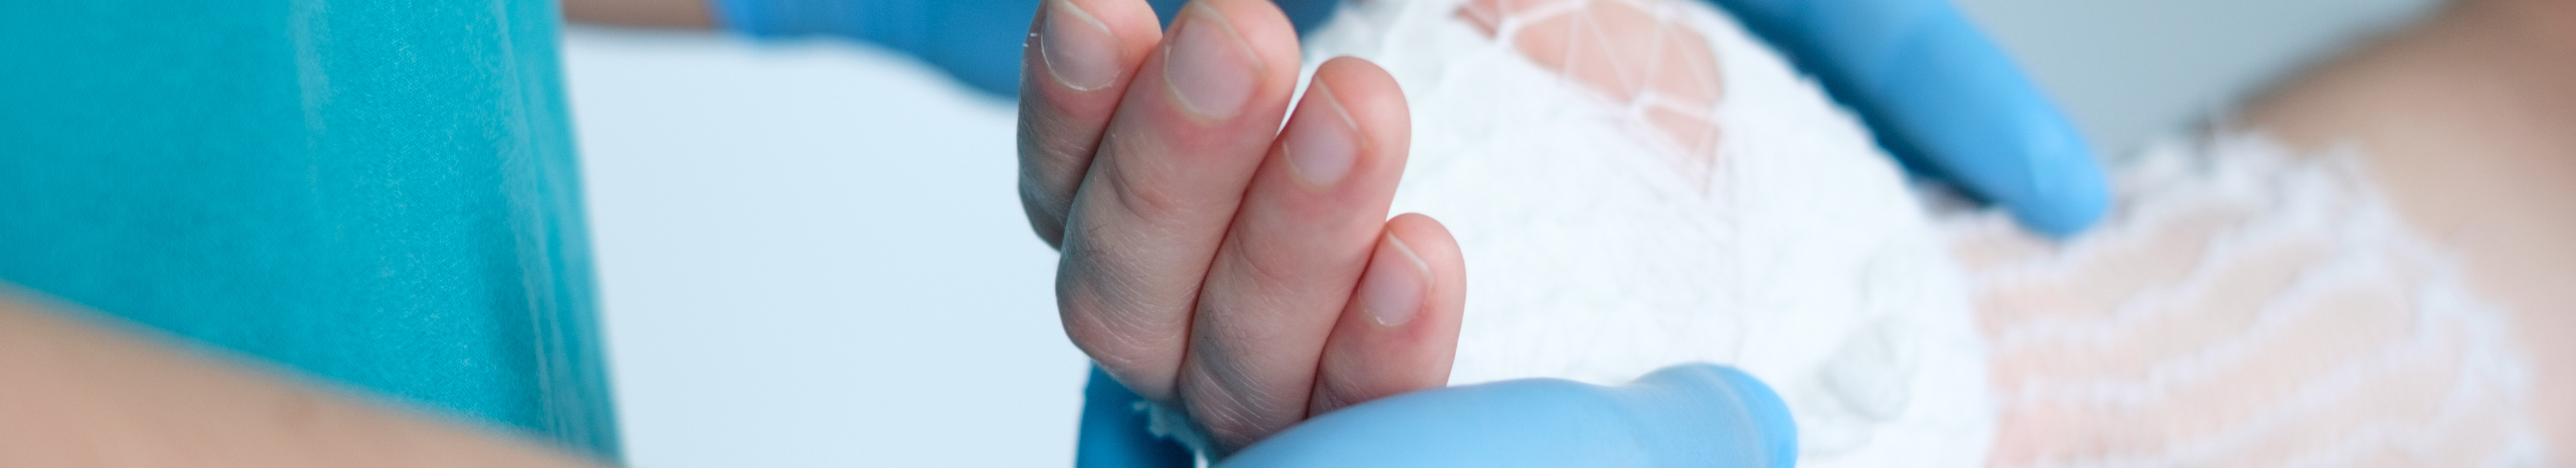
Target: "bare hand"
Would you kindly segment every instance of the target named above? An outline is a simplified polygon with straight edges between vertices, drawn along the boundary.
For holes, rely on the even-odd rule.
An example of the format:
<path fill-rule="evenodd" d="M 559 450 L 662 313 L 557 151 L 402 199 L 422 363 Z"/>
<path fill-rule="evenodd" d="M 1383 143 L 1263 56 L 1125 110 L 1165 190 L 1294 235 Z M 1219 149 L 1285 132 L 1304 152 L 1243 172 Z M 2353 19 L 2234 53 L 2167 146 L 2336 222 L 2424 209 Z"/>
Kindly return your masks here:
<path fill-rule="evenodd" d="M 1147 3 L 1139 0 L 1050 0 L 1038 15 L 1025 57 L 1020 132 L 1021 192 L 1034 229 L 1062 253 L 1057 287 L 1061 317 L 1072 340 L 1122 383 L 1147 399 L 1186 411 L 1205 427 L 1220 454 L 1233 451 L 1313 415 L 1366 400 L 1445 384 L 1453 354 L 1464 297 L 1463 265 L 1456 242 L 1440 224 L 1423 215 L 1386 216 L 1409 146 L 1409 117 L 1400 91 L 1390 75 L 1362 59 L 1342 58 L 1323 64 L 1283 131 L 1278 123 L 1290 107 L 1300 57 L 1294 31 L 1283 15 L 1266 0 L 1202 0 L 1183 8 L 1166 41 Z"/>

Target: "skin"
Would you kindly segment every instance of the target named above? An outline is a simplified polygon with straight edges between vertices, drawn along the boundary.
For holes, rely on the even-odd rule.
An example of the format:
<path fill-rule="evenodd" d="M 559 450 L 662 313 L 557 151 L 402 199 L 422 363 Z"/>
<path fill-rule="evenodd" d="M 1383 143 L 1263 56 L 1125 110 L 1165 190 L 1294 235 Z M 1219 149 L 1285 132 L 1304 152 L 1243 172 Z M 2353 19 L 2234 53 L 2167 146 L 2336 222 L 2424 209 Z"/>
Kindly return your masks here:
<path fill-rule="evenodd" d="M 178 340 L 151 340 L 118 324 L 82 321 L 61 306 L 46 307 L 0 288 L 0 466 L 389 467 L 465 466 L 571 468 L 599 465 L 535 443 L 369 401 L 269 370 L 168 346 Z"/>
<path fill-rule="evenodd" d="M 1522 55 L 1538 65 L 1563 76 L 1619 106 L 1634 109 L 1632 118 L 1655 130 L 1664 146 L 1672 149 L 1671 166 L 1688 180 L 1706 180 L 1718 164 L 1721 129 L 1710 117 L 1716 113 L 1725 91 L 1717 57 L 1704 36 L 1677 17 L 1655 15 L 1656 8 L 1670 8 L 1672 2 L 1653 0 L 1607 1 L 1543 0 L 1475 0 L 1460 6 L 1455 14 L 1491 39 L 1501 33 L 1507 22 L 1518 26 L 1509 39 Z"/>
<path fill-rule="evenodd" d="M 1305 100 L 1291 103 L 1300 57 L 1293 28 L 1270 1 L 1208 0 L 1185 7 L 1173 26 L 1174 37 L 1229 44 L 1250 63 L 1209 72 L 1249 77 L 1251 95 L 1214 116 L 1183 102 L 1167 77 L 1205 65 L 1174 57 L 1150 5 L 1141 0 L 1049 0 L 1035 18 L 1024 60 L 1020 130 L 1021 194 L 1038 237 L 1064 253 L 1057 290 L 1068 336 L 1122 383 L 1152 401 L 1188 412 L 1204 425 L 1220 452 L 1230 452 L 1306 418 L 1374 398 L 1445 385 L 1464 301 L 1464 264 L 1448 231 L 1428 216 L 1386 216 L 1411 133 L 1400 90 L 1386 73 L 1365 61 L 1344 58 L 1321 66 Z M 707 28 L 717 21 L 700 0 L 567 0 L 564 15 L 574 21 L 649 27 Z M 1356 148 L 1349 169 L 1328 181 L 1300 173 L 1287 155 L 1300 131 Z M 1373 313 L 1363 291 L 1380 292 L 1377 308 L 1404 308 L 1406 313 Z M 1409 316 L 1401 322 L 1381 322 L 1380 315 Z"/>
<path fill-rule="evenodd" d="M 1118 33 L 1117 81 L 1107 86 L 1069 86 L 1047 74 L 1041 33 L 1033 37 L 1022 117 L 1022 192 L 1034 229 L 1051 245 L 1069 245 L 1062 288 L 1068 334 L 1133 389 L 1207 420 L 1225 450 L 1301 418 L 1290 403 L 1305 395 L 1308 416 L 1376 396 L 1437 385 L 1448 361 L 1437 343 L 1454 343 L 1454 329 L 1393 344 L 1344 337 L 1365 322 L 1344 317 L 1322 333 L 1321 309 L 1348 290 L 1350 274 L 1357 228 L 1342 224 L 1301 232 L 1298 223 L 1229 228 L 1233 222 L 1269 219 L 1249 196 L 1264 160 L 1243 149 L 1272 134 L 1268 127 L 1155 116 L 1151 107 L 1166 102 L 1129 93 L 1163 40 L 1138 2 L 1048 2 L 1049 12 L 1072 3 Z M 2462 252 L 2475 282 L 2515 312 L 2520 341 L 2537 357 L 2534 395 L 2576 395 L 2576 340 L 2555 339 L 2552 331 L 2576 329 L 2576 292 L 2558 286 L 2576 279 L 2576 246 L 2558 240 L 2576 237 L 2576 133 L 2576 71 L 2576 2 L 2473 0 L 2452 5 L 2430 20 L 2319 67 L 2253 103 L 2237 125 L 2261 129 L 2310 150 L 2353 144 L 2369 157 L 2374 176 L 2410 222 Z M 703 3 L 684 0 L 570 0 L 566 12 L 572 19 L 639 25 L 701 25 L 709 23 Z M 1280 73 L 1294 56 L 1292 40 L 1274 37 L 1266 15 L 1227 15 L 1274 65 L 1254 72 L 1266 83 L 1255 113 L 1272 123 L 1286 104 Z M 1219 182 L 1191 187 L 1094 167 L 1095 160 L 1130 159 L 1193 166 L 1163 170 L 1211 172 Z M 1247 245 L 1282 249 L 1279 259 L 1324 254 L 1334 259 L 1258 281 L 1224 279 L 1247 269 Z M 1066 229 L 1079 200 L 1210 200 L 1147 213 L 1098 208 L 1101 228 Z M 1140 156 L 1213 141 L 1155 140 L 1155 128 L 1182 128 L 1181 139 L 1242 133 L 1229 156 L 1192 159 Z M 2543 397 L 2541 418 L 2556 445 L 2576 444 L 2576 401 Z M 1540 20 L 1519 46 L 1535 58 L 1561 57 L 1562 25 Z M 1470 20 L 1509 17 L 1520 3 L 1473 2 L 1459 13 Z M 1715 138 L 1715 126 L 1657 124 L 1672 138 L 1688 142 Z M 1575 80 L 1615 97 L 1629 97 L 1627 83 L 1576 73 Z M 1389 349 L 1373 370 L 1345 342 Z M 1309 238 L 1320 234 L 1334 239 L 1295 247 L 1248 239 Z M 1359 196 L 1345 208 L 1364 215 L 1383 203 Z M 1368 92 L 1333 88 L 1343 102 L 1372 100 Z M 1150 142 L 1104 148 L 1102 135 L 1140 135 L 1111 141 Z M 1332 388 L 1378 389 L 1339 397 Z M 1617 9 L 1620 2 L 1595 2 L 1591 7 Z M 1089 190 L 1129 195 L 1084 197 Z M 1661 31 L 1635 24 L 1618 31 Z M 1647 50 L 1603 44 L 1602 50 Z M 1209 2 L 1237 9 L 1244 2 Z M 1614 22 L 1626 14 L 1594 15 Z M 1317 354 L 1324 363 L 1304 371 Z"/>
<path fill-rule="evenodd" d="M 1361 60 L 1343 59 L 1324 65 L 1303 101 L 1291 102 L 1299 60 L 1294 30 L 1277 9 L 1265 0 L 1213 0 L 1187 7 L 1175 31 L 1218 31 L 1239 43 L 1245 68 L 1217 72 L 1251 77 L 1243 100 L 1217 116 L 1207 103 L 1183 104 L 1164 70 L 1173 55 L 1147 3 L 1140 0 L 1050 1 L 1033 28 L 1072 4 L 1110 36 L 1089 55 L 1058 53 L 1057 68 L 1048 67 L 1042 28 L 1032 35 L 1021 132 L 1024 194 L 1041 237 L 1066 251 L 1062 292 L 1068 335 L 1132 388 L 1198 417 L 1227 453 L 1316 414 L 1446 382 L 1464 300 L 1464 262 L 1448 230 L 1427 216 L 1386 216 L 1411 133 L 1400 91 L 1385 72 Z M 0 295 L 0 466 L 438 466 L 579 467 L 593 463 L 531 442 L 373 402 L 256 366 L 208 357 L 118 326 L 69 319 L 68 308 Z M 630 3 L 575 0 L 565 5 L 570 19 L 642 26 L 707 27 L 703 3 L 652 1 Z M 1288 153 L 1343 154 L 1345 168 L 1327 172 L 1294 162 Z M 1089 81 L 1058 79 L 1053 69 L 1094 71 Z"/>
<path fill-rule="evenodd" d="M 2423 24 L 2315 70 L 2250 107 L 2241 125 L 2267 130 L 2309 150 L 2352 144 L 2368 155 L 2374 176 L 2410 223 L 2463 253 L 2474 284 L 2515 312 L 2519 342 L 2537 359 L 2532 391 L 2543 413 L 2537 417 L 2554 446 L 2576 445 L 2576 400 L 2555 395 L 2576 395 L 2576 341 L 2557 339 L 2556 332 L 2576 328 L 2576 294 L 2561 286 L 2576 279 L 2576 247 L 2563 241 L 2576 235 L 2576 137 L 2576 81 L 2576 3 L 2494 0 L 2457 3 Z M 1311 342 L 1240 335 L 1218 337 L 1286 350 Z M 1038 202 L 1031 207 L 1041 236 L 1087 231 L 1052 225 Z M 1144 332 L 1163 339 L 1208 340 L 1205 330 L 1170 328 Z M 1239 415 L 1223 405 L 1191 406 L 1202 419 Z M 1234 395 L 1267 395 L 1261 387 L 1234 387 Z M 1615 95 L 1619 84 L 1577 80 Z M 1098 357 L 1135 350 L 1088 348 Z M 1076 316 L 1068 315 L 1068 328 L 1080 328 Z M 1536 34 L 1546 34 L 1548 23 L 1538 23 Z M 1148 390 L 1160 376 L 1146 376 Z M 1069 278 L 1095 273 L 1068 271 Z M 1140 300 L 1112 307 L 1141 306 Z M 1132 341 L 1092 339 L 1126 345 Z"/>
<path fill-rule="evenodd" d="M 1404 111 L 1394 82 L 1370 64 L 1345 58 L 1327 66 L 1308 93 L 1331 101 L 1290 102 L 1298 53 L 1286 20 L 1260 0 L 1209 0 L 1183 14 L 1214 15 L 1255 61 L 1251 95 L 1225 116 L 1205 115 L 1174 101 L 1162 68 L 1171 54 L 1145 3 L 1132 0 L 1050 0 L 1036 25 L 1072 4 L 1112 33 L 1112 53 L 1059 64 L 1115 70 L 1111 83 L 1058 79 L 1034 34 L 1022 116 L 1022 190 L 1037 234 L 1066 252 L 1060 290 L 1069 335 L 1133 389 L 1206 420 L 1222 451 L 1240 447 L 1308 416 L 1445 381 L 1463 299 L 1463 260 L 1447 231 L 1426 216 L 1405 215 L 1381 222 L 1404 151 Z M 2576 185 L 2576 76 L 2576 6 L 2563 2 L 2497 0 L 2461 2 L 2421 26 L 2319 68 L 2250 107 L 2241 125 L 2265 129 L 2310 149 L 2353 144 L 2365 150 L 2378 180 L 2411 223 L 2462 251 L 2475 282 L 2515 311 L 2521 340 L 2537 356 L 2534 395 L 2576 395 L 2576 343 L 2554 335 L 2576 327 L 2576 293 L 2559 286 L 2576 279 Z M 0 466 L 185 465 L 194 466 L 590 466 L 589 462 L 522 441 L 353 397 L 260 368 L 190 353 L 111 325 L 80 321 L 11 296 L 0 306 Z M 571 0 L 565 14 L 574 20 L 648 26 L 705 27 L 712 24 L 701 1 Z M 1349 171 L 1327 182 L 1300 172 L 1277 122 L 1295 109 L 1285 134 L 1339 119 L 1356 151 Z M 2540 416 L 2554 446 L 2576 445 L 2576 401 L 2543 396 Z M 1215 20 L 1185 15 L 1179 29 Z M 1408 315 L 1384 309 L 1414 299 Z"/>
<path fill-rule="evenodd" d="M 1186 411 L 1202 424 L 1220 453 L 1231 452 L 1316 414 L 1370 399 L 1444 384 L 1463 306 L 1463 268 L 1454 239 L 1432 219 L 1417 215 L 1386 218 L 1411 133 L 1401 93 L 1387 73 L 1362 60 L 1343 58 L 1324 63 L 1283 130 L 1277 122 L 1290 111 L 1300 56 L 1291 24 L 1266 0 L 1209 0 L 1184 7 L 1169 33 L 1157 33 L 1149 4 L 1134 0 L 1054 1 L 1042 6 L 1025 59 L 1021 127 L 1022 193 L 1034 230 L 1063 253 L 1058 282 L 1059 306 L 1069 337 L 1116 379 L 1148 400 Z M 1315 170 L 1296 157 L 1349 152 L 1345 169 Z M 1089 46 L 1101 38 L 1076 36 L 1075 29 L 1112 32 L 1116 47 Z"/>
<path fill-rule="evenodd" d="M 2460 254 L 2474 285 L 2512 311 L 2516 337 L 2533 358 L 2532 391 L 2541 414 L 2535 415 L 2554 447 L 2576 447 L 2576 385 L 2576 341 L 2563 337 L 2576 323 L 2576 257 L 2576 193 L 2576 2 L 2539 0 L 2473 0 L 2451 4 L 2425 22 L 2312 70 L 2251 105 L 2239 125 L 2269 132 L 2295 146 L 2314 151 L 2351 145 L 2364 157 L 2370 174 L 2408 223 Z"/>
<path fill-rule="evenodd" d="M 563 0 L 561 4 L 563 16 L 568 20 L 587 23 L 645 27 L 696 29 L 710 29 L 717 23 L 704 0 Z"/>

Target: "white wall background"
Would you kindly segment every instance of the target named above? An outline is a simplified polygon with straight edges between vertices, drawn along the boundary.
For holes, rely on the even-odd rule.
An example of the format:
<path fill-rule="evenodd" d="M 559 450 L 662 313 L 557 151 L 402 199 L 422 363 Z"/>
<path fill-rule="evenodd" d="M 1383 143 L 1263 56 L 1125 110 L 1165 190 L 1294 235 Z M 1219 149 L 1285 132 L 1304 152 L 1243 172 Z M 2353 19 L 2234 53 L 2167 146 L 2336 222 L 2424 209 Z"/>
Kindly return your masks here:
<path fill-rule="evenodd" d="M 631 462 L 643 468 L 903 466 L 1063 466 L 1069 463 L 1085 361 L 1060 333 L 1052 308 L 1052 253 L 1027 231 L 1013 189 L 1012 108 L 1007 102 L 974 95 L 913 62 L 867 46 L 826 42 L 757 45 L 707 34 L 634 32 L 575 27 L 566 32 L 564 54 L 583 151 L 613 373 Z M 2102 148 L 2111 153 L 2199 120 L 2320 54 L 2423 12 L 2432 0 L 1955 0 L 2009 50 Z"/>
<path fill-rule="evenodd" d="M 2052 98 L 2056 99 L 2100 151 L 2113 154 L 2131 150 L 2157 136 L 2205 120 L 2277 80 L 2356 41 L 2402 25 L 2438 6 L 2437 0 L 1952 0 L 2009 52 Z"/>
<path fill-rule="evenodd" d="M 1053 256 L 1023 222 L 1014 187 L 1013 112 L 1005 102 L 972 94 L 888 53 L 841 44 L 811 43 L 757 48 L 713 36 L 640 34 L 576 29 L 567 34 L 565 56 L 583 152 L 614 384 L 631 461 L 639 467 L 1064 466 L 1069 462 L 1086 361 L 1062 336 L 1052 304 Z"/>

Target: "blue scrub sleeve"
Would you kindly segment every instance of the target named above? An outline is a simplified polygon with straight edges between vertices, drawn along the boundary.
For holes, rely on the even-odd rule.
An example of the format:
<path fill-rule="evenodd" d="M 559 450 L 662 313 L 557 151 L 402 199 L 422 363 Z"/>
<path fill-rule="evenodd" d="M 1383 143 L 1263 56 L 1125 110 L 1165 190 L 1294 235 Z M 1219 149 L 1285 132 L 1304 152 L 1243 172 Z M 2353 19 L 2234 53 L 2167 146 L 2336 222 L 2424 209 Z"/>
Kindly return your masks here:
<path fill-rule="evenodd" d="M 1423 391 L 1386 398 L 1322 415 L 1239 452 L 1217 466 L 1233 468 L 1325 467 L 1438 467 L 1461 466 L 1512 467 L 1713 467 L 1786 468 L 1795 465 L 1796 434 L 1786 406 L 1767 385 L 1733 368 L 1706 364 L 1686 364 L 1662 369 L 1625 386 L 1605 387 L 1554 379 L 1528 379 Z M 1187 467 L 1192 461 L 1178 447 L 1137 430 L 1143 423 L 1134 408 L 1134 397 L 1095 369 L 1077 467 Z"/>
<path fill-rule="evenodd" d="M 1943 0 L 1710 0 L 1736 16 L 1749 29 L 1787 54 L 1801 70 L 1813 74 L 1836 99 L 1856 110 L 1885 146 L 1913 171 L 1954 181 L 1971 195 L 2007 208 L 2028 228 L 2060 237 L 2078 233 L 2099 219 L 2110 203 L 2106 178 L 2080 134 L 1997 46 L 1982 35 L 1959 11 Z"/>
<path fill-rule="evenodd" d="M 265 0 L 190 3 L 153 0 L 85 0 L 74 2 L 0 2 L 0 99 L 0 279 L 155 332 L 180 347 L 253 362 L 382 401 L 536 437 L 613 464 L 621 453 L 601 342 L 577 158 L 557 57 L 558 15 L 553 2 L 465 0 Z"/>
<path fill-rule="evenodd" d="M 1004 97 L 1016 97 L 1022 46 L 1041 0 L 716 0 L 710 3 L 714 14 L 726 29 L 765 39 L 815 35 L 836 36 L 879 44 L 920 58 L 975 89 Z M 1281 0 L 1277 3 L 1301 31 L 1323 22 L 1335 6 L 1334 0 Z M 1151 0 L 1151 4 L 1166 24 L 1186 0 Z"/>

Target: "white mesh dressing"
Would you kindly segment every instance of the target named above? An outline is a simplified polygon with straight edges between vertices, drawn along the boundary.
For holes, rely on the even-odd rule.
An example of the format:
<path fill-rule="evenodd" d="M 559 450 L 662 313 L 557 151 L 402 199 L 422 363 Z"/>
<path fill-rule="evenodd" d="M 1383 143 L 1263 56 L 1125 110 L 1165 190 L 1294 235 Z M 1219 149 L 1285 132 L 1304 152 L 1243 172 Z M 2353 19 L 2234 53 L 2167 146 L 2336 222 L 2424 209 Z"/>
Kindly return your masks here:
<path fill-rule="evenodd" d="M 1699 361 L 1735 364 L 1778 388 L 1797 416 L 1805 466 L 1976 465 L 1993 433 L 1984 362 L 1969 316 L 1963 280 L 1899 173 L 1858 124 L 1769 50 L 1700 2 L 1656 0 L 1377 0 L 1352 3 L 1331 23 L 1308 38 L 1309 64 L 1342 54 L 1364 57 L 1385 66 L 1404 88 L 1413 112 L 1414 148 L 1394 209 L 1433 215 L 1454 230 L 1468 260 L 1468 309 L 1452 382 L 1462 384 L 1525 377 L 1553 377 L 1614 385 L 1670 364 Z"/>
<path fill-rule="evenodd" d="M 2029 237 L 1997 213 L 1955 213 L 1935 222 L 1859 125 L 1737 25 L 1698 2 L 1662 0 L 1367 0 L 1354 2 L 1308 41 L 1309 64 L 1344 54 L 1372 59 L 1396 75 L 1414 111 L 1414 150 L 1394 208 L 1436 216 L 1456 232 L 1469 262 L 1469 305 L 1452 384 L 1551 376 L 1612 385 L 1678 361 L 1707 361 L 1739 365 L 1779 389 L 1797 418 L 1804 466 L 2428 466 L 2528 466 L 2545 460 L 2528 416 L 2527 368 L 2504 332 L 2506 315 L 2474 294 L 2450 256 L 2397 221 L 2345 155 L 2298 161 L 2259 137 L 2230 135 L 2165 146 L 2114 167 L 2118 205 L 2104 225 L 2066 246 Z"/>
<path fill-rule="evenodd" d="M 2061 246 L 2027 237 L 1998 214 L 1970 215 L 1948 221 L 1959 257 L 1975 278 L 1980 319 L 1992 343 L 2000 426 L 1994 466 L 2536 466 L 2544 455 L 2528 414 L 2527 365 L 2511 345 L 2503 311 L 2475 296 L 2452 255 L 2410 232 L 2375 194 L 2350 154 L 2297 159 L 2259 135 L 2224 135 L 2186 144 L 2166 144 L 2114 169 L 2118 206 L 2093 234 Z"/>

